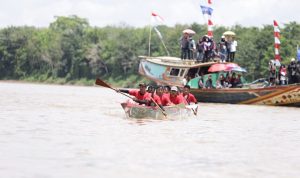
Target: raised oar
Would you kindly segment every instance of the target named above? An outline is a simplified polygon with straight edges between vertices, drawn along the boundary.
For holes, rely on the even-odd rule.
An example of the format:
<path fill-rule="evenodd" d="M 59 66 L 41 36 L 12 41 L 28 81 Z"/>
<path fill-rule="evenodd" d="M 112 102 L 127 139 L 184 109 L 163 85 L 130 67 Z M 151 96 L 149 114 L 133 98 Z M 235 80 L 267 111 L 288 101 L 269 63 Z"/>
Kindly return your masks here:
<path fill-rule="evenodd" d="M 95 84 L 98 85 L 102 86 L 103 87 L 109 88 L 119 93 L 124 95 L 125 96 L 131 98 L 129 99 L 133 99 L 134 98 L 130 96 L 124 93 L 123 93 L 116 89 L 112 87 L 108 84 L 101 80 L 102 79 L 97 78 Z"/>

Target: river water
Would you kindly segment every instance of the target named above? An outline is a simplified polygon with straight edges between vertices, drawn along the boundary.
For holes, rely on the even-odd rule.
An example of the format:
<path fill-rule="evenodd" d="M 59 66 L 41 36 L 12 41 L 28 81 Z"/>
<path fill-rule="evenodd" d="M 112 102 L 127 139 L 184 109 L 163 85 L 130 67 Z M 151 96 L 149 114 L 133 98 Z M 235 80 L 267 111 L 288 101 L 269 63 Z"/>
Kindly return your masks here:
<path fill-rule="evenodd" d="M 198 118 L 187 118 L 176 120 L 139 120 L 127 119 L 119 103 L 126 100 L 124 96 L 106 88 L 31 84 L 0 82 L 0 178 L 119 178 L 164 178 L 168 177 L 177 178 L 193 178 L 197 177 L 214 178 L 299 178 L 300 174 L 300 108 L 219 104 L 199 104 Z"/>

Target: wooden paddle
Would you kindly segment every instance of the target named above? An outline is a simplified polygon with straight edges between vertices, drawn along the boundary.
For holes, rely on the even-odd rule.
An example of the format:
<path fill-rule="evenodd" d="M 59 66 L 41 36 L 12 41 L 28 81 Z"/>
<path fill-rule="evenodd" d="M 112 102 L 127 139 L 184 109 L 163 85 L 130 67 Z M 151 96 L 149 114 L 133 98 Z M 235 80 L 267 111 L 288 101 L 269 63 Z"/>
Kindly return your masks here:
<path fill-rule="evenodd" d="M 102 79 L 97 78 L 95 82 L 96 85 L 99 85 L 104 87 L 109 88 L 116 91 L 117 92 L 124 95 L 125 96 L 131 98 L 129 99 L 134 99 L 133 97 L 129 96 L 124 93 L 123 93 L 116 89 L 112 87 L 108 84 L 101 80 Z M 163 109 L 163 108 L 156 103 L 152 97 L 151 98 L 152 102 L 160 109 L 164 116 L 167 116 L 167 114 Z"/>
<path fill-rule="evenodd" d="M 153 102 L 157 107 L 158 105 L 158 107 L 161 111 L 164 116 L 165 116 L 166 118 L 167 114 L 164 109 L 165 108 L 161 108 L 163 107 L 161 106 L 156 102 L 155 101 L 151 96 L 152 103 Z"/>
<path fill-rule="evenodd" d="M 116 89 L 111 87 L 110 85 L 101 80 L 102 79 L 97 78 L 95 84 L 98 85 L 102 86 L 103 87 L 109 88 L 117 92 L 118 93 L 119 93 L 125 96 L 131 98 L 129 99 L 133 99 L 134 98 L 130 96 L 124 93 L 123 93 Z"/>
<path fill-rule="evenodd" d="M 191 108 L 195 116 L 197 115 L 197 112 L 192 108 Z M 186 101 L 188 104 L 189 105 L 190 105 L 190 101 L 189 103 L 186 97 L 185 99 L 184 95 L 183 97 Z"/>

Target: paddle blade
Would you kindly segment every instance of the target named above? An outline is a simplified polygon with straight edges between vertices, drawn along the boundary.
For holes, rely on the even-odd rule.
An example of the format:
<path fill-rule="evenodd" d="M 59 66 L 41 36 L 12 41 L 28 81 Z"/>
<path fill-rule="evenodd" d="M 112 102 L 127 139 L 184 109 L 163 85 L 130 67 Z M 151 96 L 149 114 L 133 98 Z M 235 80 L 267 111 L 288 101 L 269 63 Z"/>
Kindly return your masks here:
<path fill-rule="evenodd" d="M 99 85 L 103 87 L 110 88 L 112 89 L 112 87 L 100 79 L 98 77 L 95 82 L 96 85 Z"/>

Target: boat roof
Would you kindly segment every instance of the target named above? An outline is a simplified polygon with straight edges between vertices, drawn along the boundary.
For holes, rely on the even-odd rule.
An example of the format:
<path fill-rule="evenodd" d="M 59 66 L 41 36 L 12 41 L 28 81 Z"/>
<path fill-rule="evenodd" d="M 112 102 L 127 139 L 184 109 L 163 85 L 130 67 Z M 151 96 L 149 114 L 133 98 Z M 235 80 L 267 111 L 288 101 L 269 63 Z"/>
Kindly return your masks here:
<path fill-rule="evenodd" d="M 150 62 L 166 66 L 176 67 L 189 68 L 195 68 L 205 66 L 212 66 L 210 65 L 215 64 L 218 62 L 213 62 L 199 63 L 195 60 L 183 60 L 179 58 L 175 57 L 165 56 L 154 57 L 144 56 L 139 56 L 139 58 L 146 60 Z"/>

